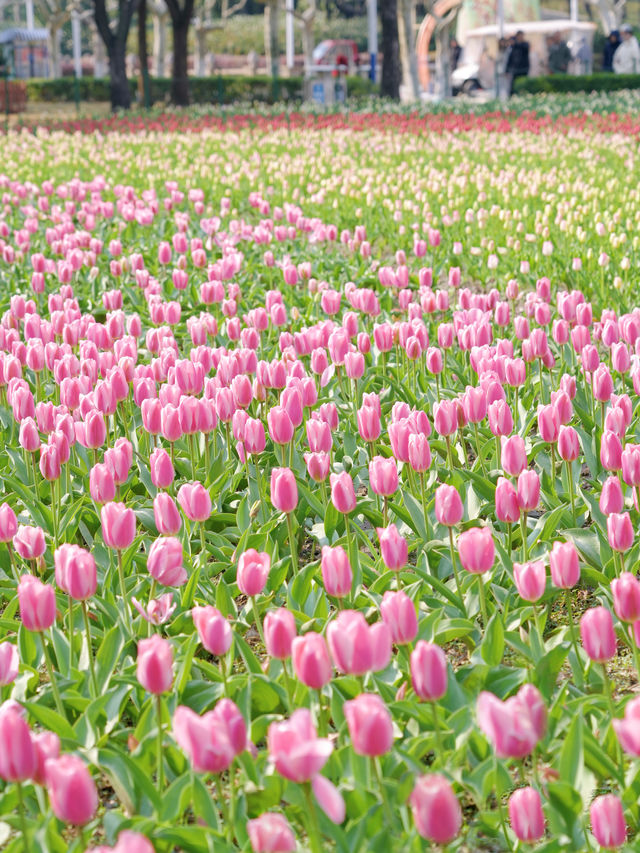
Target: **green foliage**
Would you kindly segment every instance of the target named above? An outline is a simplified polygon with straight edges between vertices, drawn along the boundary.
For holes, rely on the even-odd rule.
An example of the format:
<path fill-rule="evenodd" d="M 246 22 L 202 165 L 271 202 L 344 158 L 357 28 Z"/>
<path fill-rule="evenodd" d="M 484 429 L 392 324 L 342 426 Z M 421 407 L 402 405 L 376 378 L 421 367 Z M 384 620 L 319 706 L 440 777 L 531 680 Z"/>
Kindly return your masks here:
<path fill-rule="evenodd" d="M 536 77 L 525 77 L 517 78 L 514 84 L 516 94 L 525 94 L 593 92 L 605 92 L 635 89 L 640 88 L 640 74 L 616 74 L 604 72 L 587 75 L 578 75 L 560 74 Z"/>

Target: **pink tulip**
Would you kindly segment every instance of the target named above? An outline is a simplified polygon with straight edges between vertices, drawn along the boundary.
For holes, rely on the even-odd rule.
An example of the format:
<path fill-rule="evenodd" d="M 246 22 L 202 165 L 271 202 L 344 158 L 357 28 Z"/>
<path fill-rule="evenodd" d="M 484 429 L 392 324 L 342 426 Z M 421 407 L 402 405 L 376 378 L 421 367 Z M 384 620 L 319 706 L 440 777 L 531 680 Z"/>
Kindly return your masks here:
<path fill-rule="evenodd" d="M 178 744 L 188 757 L 194 771 L 198 773 L 220 773 L 226 770 L 234 759 L 236 753 L 227 727 L 215 709 L 201 716 L 186 706 L 178 706 L 173 717 L 173 733 Z"/>
<path fill-rule="evenodd" d="M 413 642 L 418 632 L 418 622 L 415 604 L 403 590 L 395 592 L 386 591 L 380 605 L 381 618 L 390 630 L 392 642 L 396 645 L 403 645 Z"/>
<path fill-rule="evenodd" d="M 147 692 L 157 695 L 166 692 L 170 689 L 173 679 L 173 655 L 171 646 L 168 641 L 157 634 L 153 634 L 150 638 L 141 640 L 138 642 L 137 679 Z"/>
<path fill-rule="evenodd" d="M 408 545 L 406 539 L 400 535 L 395 524 L 391 523 L 387 528 L 376 528 L 380 543 L 381 554 L 383 562 L 387 569 L 395 571 L 399 571 L 407 565 L 408 555 Z"/>
<path fill-rule="evenodd" d="M 480 574 L 490 570 L 493 566 L 495 558 L 495 547 L 491 530 L 487 527 L 482 528 L 471 528 L 458 536 L 458 549 L 459 559 L 464 569 L 472 573 Z"/>
<path fill-rule="evenodd" d="M 281 660 L 285 660 L 291 656 L 293 642 L 296 636 L 296 627 L 294 615 L 284 607 L 267 611 L 264 621 L 264 632 L 266 649 L 269 656 Z"/>
<path fill-rule="evenodd" d="M 613 726 L 619 741 L 626 753 L 635 757 L 640 757 L 640 696 L 628 702 L 625 708 L 624 719 L 613 719 Z"/>
<path fill-rule="evenodd" d="M 177 534 L 181 528 L 182 522 L 178 508 L 172 497 L 166 492 L 158 492 L 153 502 L 154 519 L 158 532 L 163 535 L 169 535 L 173 536 Z"/>
<path fill-rule="evenodd" d="M 555 542 L 549 556 L 552 583 L 558 588 L 570 589 L 578 583 L 580 576 L 579 556 L 574 544 L 571 542 Z"/>
<path fill-rule="evenodd" d="M 286 410 L 280 406 L 274 406 L 269 411 L 267 417 L 269 434 L 274 444 L 283 445 L 288 445 L 292 440 L 294 433 L 294 426 Z"/>
<path fill-rule="evenodd" d="M 634 539 L 634 532 L 628 511 L 623 513 L 611 513 L 607 518 L 607 530 L 609 545 L 615 551 L 623 553 L 632 547 Z"/>
<path fill-rule="evenodd" d="M 605 794 L 595 798 L 590 807 L 591 828 L 597 842 L 603 849 L 614 849 L 624 845 L 626 838 L 626 827 L 621 800 L 615 794 Z"/>
<path fill-rule="evenodd" d="M 36 560 L 44 554 L 46 547 L 44 533 L 41 527 L 34 527 L 26 525 L 19 525 L 16 533 L 13 538 L 13 545 L 19 556 L 26 560 Z"/>
<path fill-rule="evenodd" d="M 431 463 L 431 452 L 427 437 L 421 433 L 414 433 L 409 436 L 407 448 L 407 458 L 410 465 L 413 470 L 418 473 L 423 473 L 427 471 Z M 408 461 L 403 459 L 399 459 L 399 461 Z"/>
<path fill-rule="evenodd" d="M 519 506 L 522 511 L 529 511 L 534 510 L 538 507 L 540 495 L 540 479 L 537 472 L 531 469 L 527 469 L 522 471 L 518 477 L 518 484 L 517 489 Z"/>
<path fill-rule="evenodd" d="M 148 604 L 146 610 L 143 606 L 134 596 L 131 600 L 134 606 L 144 620 L 154 625 L 161 625 L 166 623 L 171 617 L 176 608 L 176 603 L 172 603 L 173 595 L 171 592 L 160 596 L 156 599 L 152 599 Z"/>
<path fill-rule="evenodd" d="M 0 643 L 0 687 L 10 684 L 14 681 L 19 671 L 19 658 L 16 646 L 9 642 L 5 641 Z"/>
<path fill-rule="evenodd" d="M 331 462 L 329 454 L 318 452 L 316 453 L 304 453 L 304 459 L 308 473 L 312 480 L 316 482 L 322 482 L 326 480 L 329 475 Z"/>
<path fill-rule="evenodd" d="M 286 513 L 290 513 L 294 511 L 298 504 L 298 492 L 297 485 L 294 473 L 288 468 L 274 468 L 271 472 L 271 502 L 278 511 Z"/>
<path fill-rule="evenodd" d="M 321 556 L 321 568 L 324 587 L 327 594 L 333 597 L 342 598 L 350 594 L 353 581 L 353 577 L 348 555 L 341 546 L 332 547 L 323 545 Z"/>
<path fill-rule="evenodd" d="M 389 751 L 393 744 L 393 727 L 391 715 L 387 707 L 379 695 L 363 693 L 355 698 L 344 703 L 343 708 L 354 750 L 357 754 L 372 757 L 379 756 Z"/>
<path fill-rule="evenodd" d="M 461 499 L 457 489 L 453 486 L 442 484 L 436 489 L 435 498 L 435 512 L 438 522 L 446 526 L 455 526 L 461 521 L 463 514 L 463 507 Z"/>
<path fill-rule="evenodd" d="M 640 583 L 632 573 L 628 572 L 622 572 L 619 578 L 614 579 L 611 583 L 611 589 L 613 596 L 614 610 L 619 619 L 624 622 L 633 623 L 640 620 Z"/>
<path fill-rule="evenodd" d="M 438 845 L 445 845 L 452 841 L 459 833 L 462 823 L 462 812 L 458 801 L 448 780 L 440 774 L 429 774 L 418 777 L 409 799 L 416 828 L 419 834 L 424 838 Z"/>
<path fill-rule="evenodd" d="M 167 489 L 172 485 L 175 476 L 174 467 L 169 454 L 162 448 L 156 448 L 152 453 L 150 459 L 150 471 L 152 483 L 159 489 Z"/>
<path fill-rule="evenodd" d="M 30 631 L 42 632 L 47 630 L 54 624 L 56 617 L 56 601 L 54 587 L 43 583 L 32 575 L 22 575 L 17 589 L 21 620 L 25 628 Z"/>
<path fill-rule="evenodd" d="M 544 563 L 540 561 L 513 564 L 514 579 L 518 593 L 523 600 L 530 602 L 536 602 L 541 598 L 544 593 L 546 584 L 546 572 Z"/>
<path fill-rule="evenodd" d="M 179 539 L 172 537 L 160 537 L 153 542 L 149 550 L 147 561 L 147 569 L 154 580 L 164 586 L 182 586 L 187 580 L 187 573 L 183 565 L 183 546 Z"/>
<path fill-rule="evenodd" d="M 197 606 L 192 609 L 192 616 L 200 641 L 206 650 L 217 657 L 225 655 L 231 646 L 232 638 L 231 626 L 221 612 L 211 605 Z"/>
<path fill-rule="evenodd" d="M 11 707 L 1 707 L 0 712 L 0 777 L 7 782 L 22 782 L 32 777 L 36 771 L 37 765 L 37 757 L 29 726 L 19 711 Z"/>
<path fill-rule="evenodd" d="M 478 723 L 481 729 L 492 743 L 499 758 L 522 758 L 531 753 L 542 736 L 546 727 L 546 711 L 540 695 L 536 688 L 531 685 L 524 685 L 516 695 L 503 702 L 492 694 L 485 691 L 481 692 L 477 704 Z"/>
<path fill-rule="evenodd" d="M 331 680 L 333 672 L 327 644 L 323 636 L 314 632 L 308 632 L 302 636 L 293 638 L 291 650 L 294 671 L 297 678 L 309 688 L 319 690 Z"/>
<path fill-rule="evenodd" d="M 369 464 L 369 477 L 372 490 L 375 494 L 387 497 L 395 493 L 398 487 L 398 474 L 396 461 L 392 458 L 385 458 L 381 456 L 375 456 Z"/>
<path fill-rule="evenodd" d="M 602 513 L 606 515 L 623 513 L 624 505 L 624 498 L 620 481 L 617 475 L 610 475 L 603 485 L 599 501 L 599 507 Z"/>
<path fill-rule="evenodd" d="M 610 611 L 601 606 L 588 609 L 582 616 L 580 622 L 580 628 L 582 643 L 587 654 L 593 661 L 604 663 L 614 657 L 616 653 L 616 640 L 612 617 Z"/>
<path fill-rule="evenodd" d="M 35 734 L 31 733 L 31 739 L 36 755 L 36 769 L 32 778 L 36 784 L 46 786 L 46 764 L 49 759 L 55 759 L 59 757 L 60 751 L 60 740 L 57 734 L 46 730 Z"/>
<path fill-rule="evenodd" d="M 70 544 L 63 544 L 55 551 L 54 558 L 56 583 L 62 590 L 70 595 L 73 599 L 83 601 L 94 595 L 97 587 L 97 571 L 94 557 L 91 553 L 78 546 Z"/>
<path fill-rule="evenodd" d="M 0 542 L 8 543 L 12 541 L 18 530 L 17 518 L 13 510 L 7 502 L 0 505 Z"/>
<path fill-rule="evenodd" d="M 495 498 L 496 516 L 501 521 L 511 523 L 517 523 L 520 517 L 520 508 L 518 502 L 517 491 L 511 482 L 503 477 L 499 477 L 496 487 Z"/>
<path fill-rule="evenodd" d="M 542 838 L 545 832 L 545 822 L 540 795 L 537 790 L 532 787 L 526 787 L 515 790 L 510 796 L 508 806 L 510 825 L 517 838 L 524 843 L 532 843 Z"/>
<path fill-rule="evenodd" d="M 293 712 L 290 718 L 281 722 L 274 722 L 269 726 L 267 741 L 269 756 L 278 772 L 285 778 L 298 783 L 309 781 L 319 773 L 333 751 L 333 746 L 328 739 L 317 738 L 315 726 L 313 724 L 310 711 L 305 708 L 299 708 Z"/>
<path fill-rule="evenodd" d="M 391 634 L 385 622 L 377 622 L 369 627 L 363 614 L 359 611 L 344 610 L 327 627 L 327 642 L 337 669 L 346 674 L 363 675 L 367 672 L 385 669 L 389 662 L 391 653 Z"/>
<path fill-rule="evenodd" d="M 606 429 L 602 435 L 600 447 L 600 461 L 603 468 L 609 471 L 619 471 L 622 467 L 622 444 L 616 433 Z"/>
<path fill-rule="evenodd" d="M 331 492 L 331 499 L 334 506 L 337 511 L 344 514 L 348 514 L 355 509 L 356 503 L 356 499 L 352 477 L 345 471 L 339 474 L 331 474 L 330 478 Z"/>
<path fill-rule="evenodd" d="M 269 554 L 264 552 L 258 552 L 252 548 L 244 552 L 239 558 L 237 572 L 237 581 L 238 587 L 241 593 L 250 597 L 254 597 L 263 591 L 267 581 L 271 565 L 271 560 Z"/>
<path fill-rule="evenodd" d="M 135 538 L 136 528 L 136 518 L 132 509 L 126 507 L 124 503 L 118 502 L 112 502 L 104 505 L 101 510 L 102 535 L 106 546 L 121 551 L 129 547 Z"/>
<path fill-rule="evenodd" d="M 98 794 L 96 786 L 84 762 L 78 757 L 74 755 L 65 755 L 58 758 L 53 758 L 48 760 L 45 767 L 47 786 L 52 810 L 58 819 L 66 823 L 77 825 L 83 825 L 89 822 L 94 816 L 98 806 Z"/>
<path fill-rule="evenodd" d="M 260 817 L 247 821 L 247 830 L 252 848 L 255 853 L 291 853 L 296 850 L 296 841 L 295 836 L 285 816 L 277 813 L 264 813 Z"/>
<path fill-rule="evenodd" d="M 199 482 L 183 484 L 178 491 L 177 498 L 179 504 L 186 517 L 192 521 L 204 523 L 208 520 L 211 514 L 212 506 L 211 498 L 207 489 Z"/>
<path fill-rule="evenodd" d="M 511 476 L 517 477 L 527 466 L 527 459 L 523 437 L 516 435 L 508 438 L 502 438 L 501 449 L 501 465 L 505 472 Z"/>
<path fill-rule="evenodd" d="M 92 500 L 99 504 L 104 504 L 114 500 L 116 492 L 116 486 L 112 472 L 108 465 L 104 463 L 98 463 L 90 469 L 90 493 Z"/>
<path fill-rule="evenodd" d="M 410 659 L 411 680 L 414 691 L 419 698 L 425 701 L 437 701 L 445 695 L 447 688 L 447 663 L 445 653 L 438 645 L 420 640 L 411 654 Z"/>

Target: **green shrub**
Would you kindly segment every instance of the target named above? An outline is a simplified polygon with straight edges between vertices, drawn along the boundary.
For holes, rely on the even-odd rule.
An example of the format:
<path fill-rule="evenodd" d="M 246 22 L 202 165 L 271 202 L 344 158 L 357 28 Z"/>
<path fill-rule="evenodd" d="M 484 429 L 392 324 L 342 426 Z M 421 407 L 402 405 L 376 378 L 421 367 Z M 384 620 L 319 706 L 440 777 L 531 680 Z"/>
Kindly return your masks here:
<path fill-rule="evenodd" d="M 576 92 L 601 92 L 640 88 L 640 74 L 626 75 L 602 72 L 589 75 L 582 75 L 576 76 L 564 74 L 536 77 L 521 77 L 516 79 L 514 85 L 515 92 L 519 94 L 565 93 Z"/>
<path fill-rule="evenodd" d="M 275 82 L 266 75 L 247 76 L 237 75 L 221 75 L 207 78 L 190 77 L 189 82 L 191 102 L 195 104 L 231 104 L 237 102 L 272 103 L 276 101 L 301 101 L 303 92 L 303 81 L 301 77 L 282 77 Z M 73 102 L 75 98 L 74 78 L 61 78 L 53 80 L 42 80 L 34 79 L 27 81 L 27 96 L 30 101 L 59 102 Z M 83 77 L 77 81 L 79 99 L 83 102 L 109 101 L 110 96 L 108 80 Z M 170 103 L 171 78 L 151 78 L 151 99 L 154 104 Z M 351 76 L 347 83 L 349 96 L 360 97 L 376 93 L 378 88 L 367 79 Z M 138 78 L 129 80 L 134 99 L 138 94 Z"/>

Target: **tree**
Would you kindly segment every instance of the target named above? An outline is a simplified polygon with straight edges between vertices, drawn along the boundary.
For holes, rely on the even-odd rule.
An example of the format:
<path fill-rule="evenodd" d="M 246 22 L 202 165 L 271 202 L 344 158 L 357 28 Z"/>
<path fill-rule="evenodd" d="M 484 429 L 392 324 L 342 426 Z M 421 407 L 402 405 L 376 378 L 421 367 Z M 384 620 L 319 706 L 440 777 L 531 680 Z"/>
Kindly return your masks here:
<path fill-rule="evenodd" d="M 596 5 L 598 9 L 605 34 L 609 34 L 612 30 L 619 29 L 623 21 L 626 4 L 626 0 L 596 0 Z"/>
<path fill-rule="evenodd" d="M 397 4 L 398 24 L 398 31 L 403 82 L 405 87 L 413 99 L 418 99 L 420 95 L 417 61 L 415 46 L 416 17 L 415 0 L 396 0 Z"/>
<path fill-rule="evenodd" d="M 46 22 L 48 33 L 49 77 L 56 78 L 61 76 L 61 66 L 60 39 L 62 28 L 71 17 L 72 4 L 66 0 L 38 0 L 37 9 L 40 19 Z"/>
<path fill-rule="evenodd" d="M 179 0 L 165 0 L 171 18 L 172 28 L 173 54 L 173 62 L 171 92 L 171 98 L 173 103 L 179 106 L 185 106 L 189 104 L 188 60 L 188 33 L 194 9 L 194 0 L 183 0 L 182 6 Z"/>
<path fill-rule="evenodd" d="M 381 0 L 380 7 L 382 30 L 382 61 L 381 94 L 395 100 L 399 100 L 399 90 L 401 78 L 401 70 L 399 50 L 399 41 L 397 11 L 397 0 Z"/>
<path fill-rule="evenodd" d="M 147 0 L 139 0 L 138 17 L 138 52 L 140 67 L 140 91 L 142 103 L 148 108 L 151 104 L 150 85 L 148 67 L 147 19 Z"/>
<path fill-rule="evenodd" d="M 106 7 L 105 0 L 93 0 L 96 25 L 107 51 L 109 66 L 111 105 L 114 111 L 120 108 L 127 109 L 131 106 L 131 93 L 126 71 L 126 43 L 133 16 L 136 11 L 139 0 L 118 0 L 118 16 L 117 25 L 113 29 Z"/>

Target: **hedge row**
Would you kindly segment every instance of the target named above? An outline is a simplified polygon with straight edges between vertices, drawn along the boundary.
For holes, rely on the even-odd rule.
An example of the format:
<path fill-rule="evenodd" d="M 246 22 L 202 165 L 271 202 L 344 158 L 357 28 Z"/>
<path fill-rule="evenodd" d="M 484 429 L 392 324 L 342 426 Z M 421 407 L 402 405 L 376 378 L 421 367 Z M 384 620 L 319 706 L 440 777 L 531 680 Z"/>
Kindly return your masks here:
<path fill-rule="evenodd" d="M 519 94 L 530 94 L 555 93 L 610 91 L 640 88 L 640 74 L 618 74 L 602 72 L 589 75 L 578 75 L 559 74 L 536 77 L 521 77 L 516 79 L 514 83 L 514 91 Z"/>
<path fill-rule="evenodd" d="M 242 101 L 272 102 L 276 100 L 301 100 L 303 92 L 303 81 L 301 77 L 283 77 L 274 82 L 269 76 L 220 75 L 206 78 L 189 77 L 189 83 L 191 102 L 204 104 L 209 103 L 226 104 Z M 83 77 L 76 81 L 72 78 L 60 78 L 52 80 L 34 79 L 27 81 L 27 95 L 29 100 L 51 102 L 62 101 L 73 102 L 77 94 L 80 101 L 110 101 L 109 80 Z M 168 102 L 170 98 L 171 82 L 170 78 L 151 78 L 151 99 L 153 103 Z M 378 90 L 369 80 L 359 77 L 349 77 L 347 85 L 349 95 L 360 96 L 370 94 Z M 139 82 L 137 78 L 129 80 L 133 98 L 139 93 Z"/>

